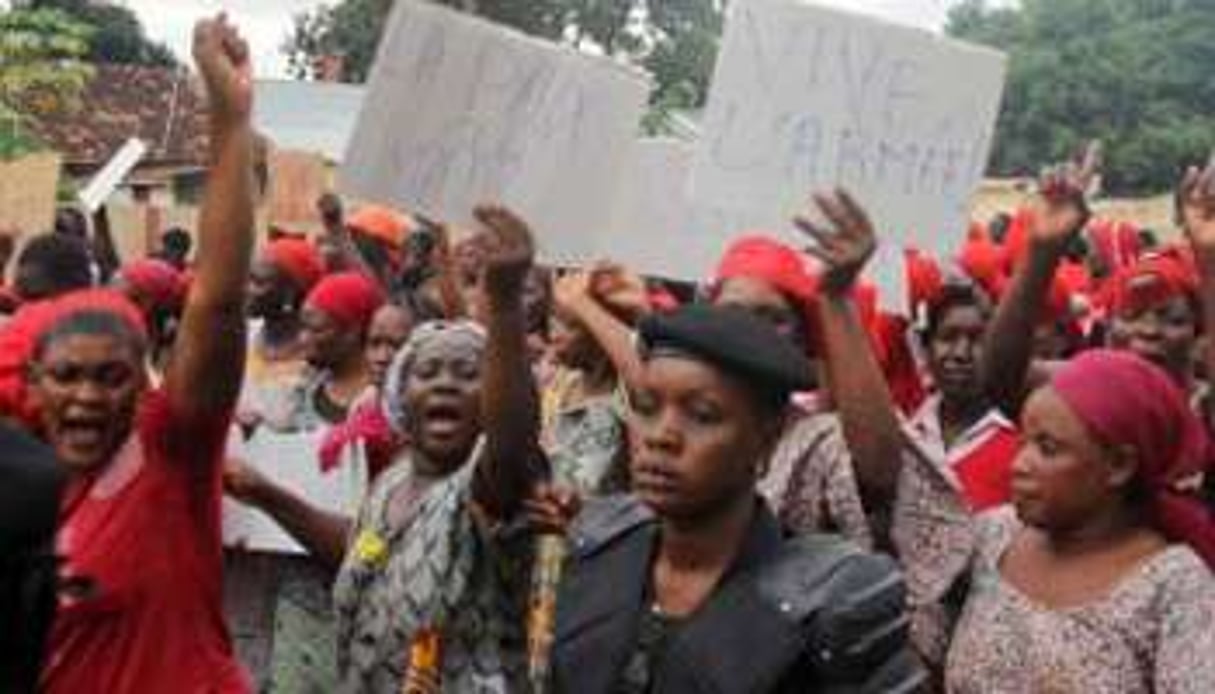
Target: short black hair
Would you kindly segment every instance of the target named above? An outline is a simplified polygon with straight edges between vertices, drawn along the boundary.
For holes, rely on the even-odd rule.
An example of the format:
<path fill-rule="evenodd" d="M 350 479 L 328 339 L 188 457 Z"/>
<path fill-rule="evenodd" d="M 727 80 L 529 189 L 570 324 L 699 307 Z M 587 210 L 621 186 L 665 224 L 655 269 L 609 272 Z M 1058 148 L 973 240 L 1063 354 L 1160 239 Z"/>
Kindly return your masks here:
<path fill-rule="evenodd" d="M 27 298 L 40 298 L 62 294 L 72 290 L 86 288 L 93 284 L 91 256 L 85 242 L 80 238 L 64 234 L 44 234 L 32 238 L 21 251 L 17 261 L 18 293 Z M 35 288 L 21 285 L 23 276 L 32 269 L 44 286 Z M 21 268 L 27 268 L 26 272 L 22 272 Z"/>
<path fill-rule="evenodd" d="M 34 361 L 41 360 L 50 346 L 63 339 L 76 336 L 101 336 L 115 338 L 130 348 L 138 360 L 142 361 L 147 352 L 147 341 L 143 334 L 127 319 L 110 311 L 84 308 L 79 311 L 70 313 L 57 320 L 52 327 L 42 333 L 35 344 L 33 355 Z"/>
<path fill-rule="evenodd" d="M 55 233 L 84 239 L 88 233 L 88 222 L 84 214 L 79 210 L 73 207 L 62 207 L 56 211 L 53 228 Z"/>
<path fill-rule="evenodd" d="M 942 287 L 940 295 L 927 305 L 923 329 L 921 335 L 925 344 L 932 341 L 949 311 L 959 308 L 976 308 L 989 317 L 993 309 L 990 297 L 976 284 L 968 282 L 948 282 Z"/>

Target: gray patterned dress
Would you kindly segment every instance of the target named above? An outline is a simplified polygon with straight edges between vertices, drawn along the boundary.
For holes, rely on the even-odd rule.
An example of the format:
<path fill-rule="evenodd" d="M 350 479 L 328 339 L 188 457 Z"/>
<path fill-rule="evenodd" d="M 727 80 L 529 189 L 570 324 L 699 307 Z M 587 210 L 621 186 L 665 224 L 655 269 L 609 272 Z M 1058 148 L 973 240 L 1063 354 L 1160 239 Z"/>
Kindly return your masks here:
<path fill-rule="evenodd" d="M 405 677 L 410 649 L 419 632 L 438 631 L 441 641 L 441 692 L 522 692 L 526 671 L 525 617 L 531 546 L 530 537 L 519 528 L 511 532 L 491 527 L 474 507 L 472 484 L 477 454 L 458 471 L 443 479 L 424 479 L 415 475 L 408 453 L 380 476 L 360 512 L 353 542 L 335 586 L 334 597 L 338 618 L 338 666 L 342 692 L 399 692 Z"/>

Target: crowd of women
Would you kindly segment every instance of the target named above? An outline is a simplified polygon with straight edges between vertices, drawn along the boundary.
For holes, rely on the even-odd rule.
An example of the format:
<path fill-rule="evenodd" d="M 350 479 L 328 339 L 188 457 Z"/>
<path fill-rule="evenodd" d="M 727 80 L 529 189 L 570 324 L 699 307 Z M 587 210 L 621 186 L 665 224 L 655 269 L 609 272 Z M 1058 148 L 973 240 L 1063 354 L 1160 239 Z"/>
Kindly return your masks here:
<path fill-rule="evenodd" d="M 737 239 L 704 287 L 645 280 L 614 264 L 561 270 L 538 267 L 527 221 L 493 203 L 473 210 L 479 228 L 463 234 L 431 220 L 370 206 L 348 215 L 334 195 L 317 203 L 325 231 L 312 240 L 279 228 L 257 244 L 258 158 L 247 47 L 224 17 L 198 23 L 193 52 L 211 103 L 211 164 L 191 261 L 176 236 L 159 255 L 116 266 L 85 231 L 34 238 L 21 252 L 0 337 L 0 459 L 31 464 L 2 484 L 6 566 L 0 599 L 13 598 L 1 687 L 58 693 L 309 691 L 388 692 L 1053 692 L 1204 694 L 1215 691 L 1215 530 L 1210 493 L 1215 361 L 1203 327 L 1215 323 L 1215 162 L 1181 175 L 1175 205 L 1183 236 L 1165 245 L 1129 226 L 1093 219 L 1087 202 L 1100 151 L 1046 171 L 1028 208 L 971 229 L 953 259 L 907 250 L 908 307 L 888 314 L 862 276 L 879 240 L 860 201 L 842 189 L 812 196 L 812 210 L 790 222 L 806 236 L 802 250 L 757 233 Z M 290 558 L 222 548 L 224 493 L 270 516 L 308 552 Z M 355 477 L 360 496 L 345 512 L 319 506 L 274 473 L 295 466 Z M 269 432 L 319 432 L 300 459 L 253 461 L 234 454 L 233 442 Z M 56 513 L 39 512 L 37 495 L 63 478 Z M 287 621 L 296 627 L 265 645 L 231 637 L 280 630 Z M 40 547 L 37 526 L 54 535 L 53 547 Z M 274 607 L 286 595 L 297 611 Z"/>

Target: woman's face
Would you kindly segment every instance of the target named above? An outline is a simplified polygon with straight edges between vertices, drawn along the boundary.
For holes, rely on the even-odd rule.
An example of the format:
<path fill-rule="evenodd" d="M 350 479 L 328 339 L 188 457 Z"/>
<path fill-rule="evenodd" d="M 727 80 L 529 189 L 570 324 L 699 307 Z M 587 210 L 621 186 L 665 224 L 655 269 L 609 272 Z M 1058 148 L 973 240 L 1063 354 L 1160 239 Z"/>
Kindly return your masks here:
<path fill-rule="evenodd" d="M 373 386 L 378 389 L 384 385 L 388 370 L 396 353 L 407 341 L 413 328 L 413 320 L 409 311 L 399 306 L 389 304 L 382 307 L 376 312 L 369 327 L 366 351 L 366 357 Z"/>
<path fill-rule="evenodd" d="M 982 352 L 982 344 L 987 325 L 987 316 L 979 306 L 961 304 L 945 310 L 928 342 L 928 364 L 935 383 L 946 400 L 959 403 L 970 403 L 983 396 L 979 380 L 978 368 Z"/>
<path fill-rule="evenodd" d="M 320 236 L 317 240 L 317 250 L 326 272 L 331 273 L 341 272 L 347 269 L 349 264 L 344 243 L 338 235 L 331 233 L 327 233 Z"/>
<path fill-rule="evenodd" d="M 779 434 L 779 417 L 764 418 L 746 386 L 702 362 L 686 358 L 658 356 L 645 363 L 639 383 L 632 392 L 629 423 L 632 452 L 631 468 L 634 492 L 659 515 L 680 521 L 711 517 L 739 500 L 740 495 L 751 496 L 761 465 L 766 461 Z"/>
<path fill-rule="evenodd" d="M 805 326 L 805 320 L 795 303 L 791 301 L 777 288 L 764 280 L 748 277 L 736 277 L 723 282 L 713 304 L 720 306 L 736 306 L 747 310 L 771 323 L 779 332 L 797 346 L 800 352 L 808 352 L 808 347 Z"/>
<path fill-rule="evenodd" d="M 1047 386 L 1035 392 L 1027 402 L 1022 415 L 1023 446 L 1014 462 L 1012 489 L 1013 502 L 1022 521 L 1045 530 L 1067 531 L 1081 527 L 1123 501 L 1125 489 L 1134 473 L 1134 462 L 1102 445 L 1062 399 Z"/>
<path fill-rule="evenodd" d="M 246 313 L 253 318 L 275 317 L 285 313 L 285 309 L 294 304 L 293 286 L 275 265 L 264 259 L 259 259 L 253 263 L 250 269 Z"/>
<path fill-rule="evenodd" d="M 127 439 L 132 429 L 138 398 L 145 385 L 145 374 L 136 349 L 117 336 L 81 334 L 58 338 L 47 347 L 31 371 L 32 394 L 40 410 L 42 427 L 59 460 L 74 472 L 82 473 L 95 471 L 105 466 Z"/>
<path fill-rule="evenodd" d="M 305 358 L 309 365 L 319 369 L 330 370 L 339 368 L 353 355 L 362 353 L 362 337 L 357 330 L 345 329 L 327 313 L 310 307 L 305 307 L 301 314 L 301 341 Z"/>
<path fill-rule="evenodd" d="M 1129 312 L 1115 317 L 1110 339 L 1110 347 L 1129 350 L 1141 357 L 1158 365 L 1179 379 L 1189 378 L 1194 347 L 1198 334 L 1198 320 L 1190 304 L 1185 297 L 1178 296 L 1149 308 L 1133 313 Z"/>
<path fill-rule="evenodd" d="M 465 463 L 470 455 L 481 432 L 481 415 L 480 398 L 482 363 L 482 351 L 472 345 L 455 345 L 438 340 L 423 346 L 414 357 L 408 375 L 404 380 L 402 397 L 407 416 L 411 442 L 422 455 L 423 460 L 418 464 L 429 464 L 436 468 L 425 471 L 437 475 L 450 473 Z"/>

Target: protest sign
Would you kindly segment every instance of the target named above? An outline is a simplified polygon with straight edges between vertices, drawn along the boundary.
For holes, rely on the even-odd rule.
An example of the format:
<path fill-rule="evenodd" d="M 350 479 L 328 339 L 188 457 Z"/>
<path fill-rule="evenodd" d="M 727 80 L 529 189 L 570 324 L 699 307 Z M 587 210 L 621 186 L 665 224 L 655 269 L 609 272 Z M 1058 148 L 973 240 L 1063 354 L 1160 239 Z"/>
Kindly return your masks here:
<path fill-rule="evenodd" d="M 228 444 L 228 456 L 240 459 L 264 474 L 277 484 L 289 489 L 317 507 L 336 514 L 353 515 L 365 490 L 365 471 L 356 469 L 354 464 L 343 465 L 329 472 L 321 472 L 317 453 L 327 429 L 292 432 L 278 432 L 263 426 L 246 442 L 235 431 Z M 298 554 L 307 552 L 265 514 L 230 499 L 225 499 L 223 507 L 223 537 L 226 546 L 240 546 L 250 550 Z"/>
<path fill-rule="evenodd" d="M 933 34 L 795 0 L 740 0 L 730 4 L 726 33 L 713 82 L 693 171 L 694 227 L 712 238 L 720 249 L 739 229 L 760 228 L 792 235 L 790 217 L 807 206 L 810 192 L 841 186 L 850 189 L 871 214 L 888 256 L 897 259 L 899 248 L 909 245 L 944 256 L 965 233 L 969 199 L 985 170 L 1002 91 L 1006 59 L 997 52 L 944 39 Z M 888 264 L 878 269 L 878 282 L 886 289 L 899 284 L 901 269 Z"/>
<path fill-rule="evenodd" d="M 599 256 L 618 262 L 641 274 L 688 281 L 704 280 L 715 260 L 714 249 L 698 241 L 700 237 L 689 226 L 689 182 L 694 152 L 693 145 L 674 139 L 643 139 L 634 146 L 630 165 L 624 170 L 611 233 L 600 238 Z"/>
<path fill-rule="evenodd" d="M 54 222 L 60 167 L 60 157 L 53 153 L 36 153 L 6 162 L 0 161 L 0 228 L 9 227 L 16 229 L 19 234 L 26 237 L 50 231 Z"/>
<path fill-rule="evenodd" d="M 328 190 L 328 174 L 325 162 L 321 156 L 309 152 L 282 150 L 273 150 L 269 156 L 269 202 L 268 219 L 271 224 L 302 225 L 320 224 L 316 205 L 318 198 Z"/>
<path fill-rule="evenodd" d="M 523 36 L 519 33 L 430 3 L 400 2 L 395 5 L 373 69 L 358 125 L 339 177 L 343 191 L 356 197 L 390 204 L 459 225 L 470 223 L 474 204 L 495 200 L 515 208 L 533 225 L 543 259 L 556 263 L 581 263 L 594 254 L 596 237 L 608 231 L 621 168 L 628 160 L 648 92 L 648 82 L 638 74 L 606 58 L 586 55 Z"/>
<path fill-rule="evenodd" d="M 114 192 L 130 172 L 146 154 L 148 145 L 138 138 L 130 138 L 77 196 L 80 203 L 89 214 L 96 212 Z"/>

